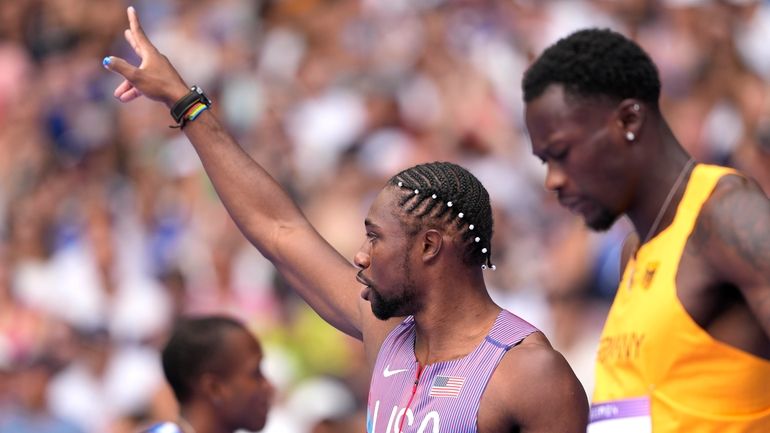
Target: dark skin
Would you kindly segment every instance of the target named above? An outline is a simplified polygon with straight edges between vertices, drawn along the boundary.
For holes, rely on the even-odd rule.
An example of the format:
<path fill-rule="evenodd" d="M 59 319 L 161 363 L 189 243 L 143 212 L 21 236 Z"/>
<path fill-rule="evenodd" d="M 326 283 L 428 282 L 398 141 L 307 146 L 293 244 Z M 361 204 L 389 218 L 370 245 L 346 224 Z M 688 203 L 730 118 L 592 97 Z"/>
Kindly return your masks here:
<path fill-rule="evenodd" d="M 415 236 L 417 243 L 405 235 L 402 222 L 405 217 L 395 203 L 394 189 L 386 188 L 373 203 L 366 221 L 368 239 L 354 260 L 363 269 L 364 279 L 367 283 L 371 278 L 384 284 L 375 284 L 375 290 L 389 292 L 401 290 L 401 284 L 395 281 L 391 287 L 385 275 L 402 258 L 404 249 L 414 258 L 413 265 L 423 264 L 423 272 L 415 275 L 415 287 L 430 288 L 419 293 L 417 304 L 423 306 L 414 314 L 417 325 L 416 356 L 422 365 L 459 358 L 471 352 L 487 334 L 501 309 L 490 300 L 478 267 L 469 267 L 460 260 L 462 246 L 455 242 L 458 237 L 455 232 L 427 229 Z M 553 349 L 544 335 L 538 332 L 529 336 L 505 355 L 495 371 L 481 400 L 478 421 L 479 432 L 530 432 L 585 431 L 587 404 L 585 393 L 563 357 Z M 365 292 L 373 288 L 366 287 L 363 294 L 365 298 L 371 297 Z M 371 266 L 377 260 L 381 267 Z M 555 418 L 552 413 L 561 413 Z"/>
<path fill-rule="evenodd" d="M 485 338 L 501 309 L 488 296 L 480 267 L 467 265 L 462 259 L 463 246 L 453 229 L 426 228 L 409 237 L 404 224 L 405 218 L 395 200 L 397 191 L 389 186 L 382 190 L 371 207 L 365 223 L 367 238 L 351 265 L 319 235 L 288 196 L 266 171 L 248 156 L 224 129 L 209 109 L 182 129 L 196 150 L 224 205 L 243 233 L 276 267 L 321 317 L 346 334 L 363 341 L 368 364 L 371 372 L 383 340 L 405 315 L 414 315 L 416 324 L 415 354 L 422 366 L 467 355 Z M 542 334 L 535 332 L 504 356 L 482 397 L 477 430 L 484 433 L 530 432 L 585 432 L 588 408 L 585 392 L 567 363 Z M 145 36 L 133 9 L 128 9 L 130 29 L 126 30 L 126 38 L 142 60 L 138 68 L 112 56 L 107 67 L 126 79 L 115 91 L 115 96 L 125 103 L 142 95 L 170 106 L 189 91 L 187 85 L 168 61 Z M 390 318 L 382 320 L 374 316 L 372 309 L 380 307 L 378 297 L 395 305 Z"/>
<path fill-rule="evenodd" d="M 527 125 L 532 139 L 533 151 L 549 167 L 545 185 L 558 195 L 561 203 L 583 216 L 590 227 L 603 230 L 620 215 L 627 214 L 637 231 L 624 244 L 622 267 L 640 246 L 640 238 L 652 237 L 670 225 L 683 194 L 685 181 L 677 188 L 654 233 L 648 233 L 677 177 L 685 168 L 689 157 L 676 140 L 660 113 L 649 104 L 633 99 L 618 101 L 599 97 L 589 98 L 572 96 L 564 91 L 563 86 L 556 83 L 527 105 Z M 737 175 L 728 175 L 721 179 L 705 204 L 683 252 L 676 279 L 678 297 L 688 314 L 716 340 L 770 361 L 770 201 L 753 181 Z M 624 135 L 629 131 L 635 135 L 635 140 L 627 140 Z"/>
<path fill-rule="evenodd" d="M 246 330 L 234 329 L 225 332 L 222 350 L 216 353 L 213 361 L 217 371 L 206 371 L 197 378 L 190 400 L 180 404 L 180 412 L 182 417 L 190 426 L 180 423 L 183 429 L 192 427 L 196 433 L 230 433 L 240 429 L 247 429 L 251 431 L 259 431 L 265 426 L 270 403 L 275 390 L 262 373 L 261 364 L 263 356 L 261 347 L 257 340 Z"/>

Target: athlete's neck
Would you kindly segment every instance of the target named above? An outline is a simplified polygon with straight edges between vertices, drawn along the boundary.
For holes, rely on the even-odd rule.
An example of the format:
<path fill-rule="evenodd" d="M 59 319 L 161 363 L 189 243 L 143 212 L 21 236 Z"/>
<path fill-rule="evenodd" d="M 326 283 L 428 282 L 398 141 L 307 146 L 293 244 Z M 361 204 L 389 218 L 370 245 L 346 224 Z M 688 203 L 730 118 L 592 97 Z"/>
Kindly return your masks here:
<path fill-rule="evenodd" d="M 487 296 L 486 300 L 474 300 L 466 299 L 467 303 L 455 297 L 452 303 L 443 303 L 442 308 L 431 308 L 415 316 L 416 335 L 415 346 L 415 356 L 422 366 L 460 358 L 470 353 L 480 344 L 491 329 L 502 308 L 492 302 Z M 453 299 L 449 297 L 444 299 Z"/>
<path fill-rule="evenodd" d="M 659 232 L 669 225 L 675 215 L 677 207 L 684 193 L 693 164 L 687 165 L 691 157 L 678 146 L 664 146 L 661 154 L 654 163 L 649 164 L 650 168 L 638 188 L 634 202 L 628 210 L 627 214 L 635 228 L 642 242 L 656 235 L 653 231 Z M 658 224 L 654 224 L 658 218 Z"/>
<path fill-rule="evenodd" d="M 184 433 L 230 433 L 224 426 L 218 425 L 216 421 L 215 410 L 209 402 L 197 401 L 193 401 L 182 407 L 180 413 L 178 422 Z"/>

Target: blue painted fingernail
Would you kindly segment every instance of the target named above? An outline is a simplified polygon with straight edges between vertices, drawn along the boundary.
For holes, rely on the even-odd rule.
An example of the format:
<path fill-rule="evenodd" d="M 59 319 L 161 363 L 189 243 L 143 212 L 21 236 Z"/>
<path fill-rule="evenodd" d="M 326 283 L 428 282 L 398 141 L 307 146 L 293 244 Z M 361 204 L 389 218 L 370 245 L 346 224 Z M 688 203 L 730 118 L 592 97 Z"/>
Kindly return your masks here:
<path fill-rule="evenodd" d="M 108 67 L 111 62 L 111 57 L 107 56 L 106 58 L 105 56 L 102 62 L 102 63 L 105 68 L 109 68 Z"/>

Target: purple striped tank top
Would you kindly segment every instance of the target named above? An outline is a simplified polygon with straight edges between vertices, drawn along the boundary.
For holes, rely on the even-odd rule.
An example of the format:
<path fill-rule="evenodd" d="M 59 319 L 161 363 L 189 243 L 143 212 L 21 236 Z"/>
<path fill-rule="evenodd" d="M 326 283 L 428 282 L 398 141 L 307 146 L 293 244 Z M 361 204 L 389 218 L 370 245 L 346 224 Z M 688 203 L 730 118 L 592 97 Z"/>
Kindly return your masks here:
<path fill-rule="evenodd" d="M 477 432 L 477 418 L 481 397 L 492 374 L 505 353 L 537 329 L 522 319 L 507 311 L 502 309 L 486 338 L 466 357 L 420 367 L 414 353 L 415 331 L 414 317 L 409 316 L 388 335 L 380 348 L 371 380 L 367 411 L 367 433 L 468 433 Z"/>

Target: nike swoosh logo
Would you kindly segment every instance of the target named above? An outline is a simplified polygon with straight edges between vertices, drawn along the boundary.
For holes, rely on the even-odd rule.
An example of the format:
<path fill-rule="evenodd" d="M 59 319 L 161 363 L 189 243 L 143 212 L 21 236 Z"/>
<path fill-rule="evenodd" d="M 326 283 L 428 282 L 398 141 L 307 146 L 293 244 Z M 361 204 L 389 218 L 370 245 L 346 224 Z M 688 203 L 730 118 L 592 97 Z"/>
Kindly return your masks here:
<path fill-rule="evenodd" d="M 382 375 L 386 378 L 387 378 L 396 374 L 398 374 L 407 371 L 407 369 L 401 369 L 391 370 L 389 369 L 389 365 L 387 365 L 384 370 Z"/>

